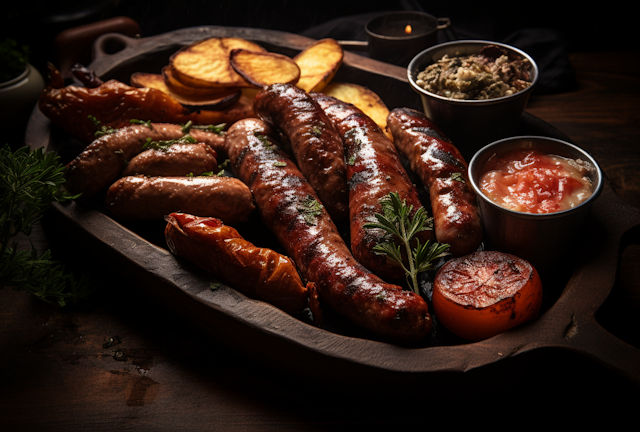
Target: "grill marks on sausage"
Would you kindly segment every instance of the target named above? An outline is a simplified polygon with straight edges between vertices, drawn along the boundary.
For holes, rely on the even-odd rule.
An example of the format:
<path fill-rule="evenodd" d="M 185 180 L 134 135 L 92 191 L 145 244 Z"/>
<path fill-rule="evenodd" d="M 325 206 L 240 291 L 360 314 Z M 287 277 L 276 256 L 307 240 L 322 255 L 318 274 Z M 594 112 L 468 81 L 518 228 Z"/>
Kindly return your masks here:
<path fill-rule="evenodd" d="M 448 138 L 441 133 L 435 129 L 431 127 L 413 127 L 412 130 L 419 133 L 441 140 L 449 142 L 451 142 Z"/>
<path fill-rule="evenodd" d="M 426 302 L 419 295 L 383 281 L 357 262 L 340 236 L 336 227 L 325 208 L 319 208 L 314 225 L 308 223 L 298 209 L 309 196 L 317 198 L 316 193 L 298 169 L 278 147 L 268 148 L 260 144 L 254 135 L 255 130 L 267 136 L 275 143 L 275 132 L 269 125 L 259 119 L 246 119 L 235 123 L 229 130 L 226 139 L 226 149 L 233 166 L 237 168 L 236 175 L 248 184 L 264 222 L 274 233 L 290 257 L 294 259 L 303 278 L 311 282 L 315 282 L 322 301 L 357 324 L 385 338 L 398 342 L 416 341 L 425 337 L 431 330 L 431 320 Z M 284 162 L 287 166 L 278 166 L 266 162 L 275 159 Z M 236 158 L 246 149 L 241 165 Z"/>
<path fill-rule="evenodd" d="M 287 137 L 298 165 L 320 199 L 336 222 L 346 220 L 348 213 L 348 195 L 346 183 L 346 173 L 342 141 L 324 112 L 308 93 L 292 85 L 276 84 L 266 88 L 256 96 L 254 107 L 256 113 L 260 118 L 274 126 Z"/>
<path fill-rule="evenodd" d="M 416 187 L 412 184 L 400 160 L 396 148 L 375 122 L 354 105 L 343 102 L 333 97 L 321 94 L 312 94 L 314 98 L 326 113 L 344 142 L 347 164 L 347 179 L 349 190 L 349 199 L 351 246 L 354 257 L 367 268 L 385 280 L 399 280 L 405 277 L 401 267 L 392 262 L 386 257 L 375 253 L 373 247 L 387 239 L 383 230 L 363 228 L 366 224 L 376 221 L 374 214 L 383 212 L 381 201 L 392 192 L 396 193 L 413 208 L 412 214 L 422 207 Z M 425 231 L 418 234 L 421 244 L 433 239 L 431 231 Z"/>
<path fill-rule="evenodd" d="M 408 108 L 393 109 L 388 118 L 388 124 L 397 148 L 410 162 L 411 168 L 420 178 L 429 192 L 434 221 L 434 227 L 437 241 L 451 245 L 449 251 L 456 256 L 466 255 L 476 250 L 482 241 L 482 228 L 476 196 L 469 183 L 466 162 L 456 147 L 448 140 L 440 138 L 442 134 L 424 114 Z"/>

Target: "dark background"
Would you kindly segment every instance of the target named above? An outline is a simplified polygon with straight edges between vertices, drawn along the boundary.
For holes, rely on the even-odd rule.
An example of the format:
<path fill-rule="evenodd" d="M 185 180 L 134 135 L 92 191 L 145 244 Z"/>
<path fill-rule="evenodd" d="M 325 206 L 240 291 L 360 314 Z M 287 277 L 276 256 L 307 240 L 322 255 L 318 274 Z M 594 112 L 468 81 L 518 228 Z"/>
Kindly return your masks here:
<path fill-rule="evenodd" d="M 334 18 L 395 10 L 421 10 L 437 17 L 449 17 L 458 38 L 477 38 L 502 41 L 515 31 L 522 29 L 549 29 L 557 32 L 569 51 L 604 51 L 637 49 L 638 36 L 633 32 L 632 13 L 619 2 L 596 3 L 599 7 L 581 2 L 568 4 L 560 2 L 499 2 L 399 1 L 373 2 L 369 0 L 342 1 L 330 0 L 311 2 L 284 0 L 277 2 L 245 0 L 206 1 L 202 0 L 135 0 L 65 1 L 36 0 L 29 2 L 14 1 L 3 7 L 0 29 L 3 37 L 8 36 L 30 46 L 32 53 L 32 64 L 43 71 L 47 61 L 52 60 L 52 45 L 54 37 L 62 30 L 116 16 L 128 16 L 140 24 L 142 38 L 184 27 L 207 25 L 243 26 L 303 33 L 312 27 L 327 23 Z M 365 38 L 363 27 L 355 25 L 342 31 L 336 38 Z M 314 37 L 320 33 L 316 33 L 306 35 Z"/>

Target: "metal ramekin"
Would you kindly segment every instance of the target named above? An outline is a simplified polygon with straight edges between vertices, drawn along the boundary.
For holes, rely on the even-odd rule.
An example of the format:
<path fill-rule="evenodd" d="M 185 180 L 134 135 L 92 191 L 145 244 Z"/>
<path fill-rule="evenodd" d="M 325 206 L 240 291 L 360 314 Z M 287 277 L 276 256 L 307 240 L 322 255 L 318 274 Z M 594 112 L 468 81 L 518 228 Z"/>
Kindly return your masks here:
<path fill-rule="evenodd" d="M 407 72 L 411 87 L 420 94 L 425 114 L 447 135 L 460 150 L 467 160 L 481 147 L 496 140 L 516 135 L 521 118 L 530 96 L 537 83 L 539 74 L 537 65 L 531 56 L 515 47 L 495 42 L 480 40 L 464 40 L 440 44 L 427 49 L 418 54 L 409 64 Z M 485 45 L 496 45 L 527 59 L 532 64 L 532 84 L 528 88 L 509 96 L 486 100 L 455 100 L 431 93 L 416 84 L 417 75 L 428 66 L 436 62 L 446 54 L 450 56 L 477 54 Z"/>
<path fill-rule="evenodd" d="M 603 174 L 598 164 L 587 152 L 575 145 L 553 138 L 534 136 L 520 136 L 505 139 L 489 144 L 476 153 L 469 165 L 469 179 L 478 197 L 483 223 L 485 239 L 488 248 L 513 254 L 529 261 L 542 273 L 553 271 L 554 267 L 563 261 L 577 244 L 576 240 L 580 234 L 589 208 L 601 193 L 603 185 Z M 541 152 L 589 162 L 594 168 L 589 174 L 592 185 L 592 196 L 574 208 L 558 212 L 545 214 L 536 214 L 513 211 L 500 206 L 484 195 L 479 186 L 480 177 L 484 173 L 483 168 L 490 158 L 497 157 L 516 149 L 535 149 Z"/>

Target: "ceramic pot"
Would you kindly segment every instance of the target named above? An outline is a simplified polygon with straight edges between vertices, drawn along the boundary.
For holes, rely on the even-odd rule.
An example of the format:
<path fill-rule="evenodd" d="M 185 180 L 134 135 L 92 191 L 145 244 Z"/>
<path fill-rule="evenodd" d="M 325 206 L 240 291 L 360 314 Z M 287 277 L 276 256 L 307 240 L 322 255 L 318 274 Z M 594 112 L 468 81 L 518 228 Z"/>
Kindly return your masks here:
<path fill-rule="evenodd" d="M 45 84 L 42 76 L 36 68 L 28 64 L 24 72 L 14 79 L 0 83 L 0 130 L 7 130 L 24 125 L 29 117 L 40 95 L 45 88 Z"/>

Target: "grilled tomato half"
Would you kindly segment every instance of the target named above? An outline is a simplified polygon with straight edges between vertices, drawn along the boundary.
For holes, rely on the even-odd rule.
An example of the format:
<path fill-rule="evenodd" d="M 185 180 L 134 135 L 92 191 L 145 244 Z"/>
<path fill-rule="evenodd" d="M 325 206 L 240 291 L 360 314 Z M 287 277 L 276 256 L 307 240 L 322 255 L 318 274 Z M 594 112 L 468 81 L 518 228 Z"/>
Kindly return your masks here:
<path fill-rule="evenodd" d="M 537 271 L 528 261 L 509 254 L 493 251 L 480 251 L 450 261 L 440 268 L 435 278 L 432 301 L 435 314 L 440 322 L 453 333 L 468 340 L 477 341 L 484 340 L 537 317 L 542 303 L 542 284 Z"/>

